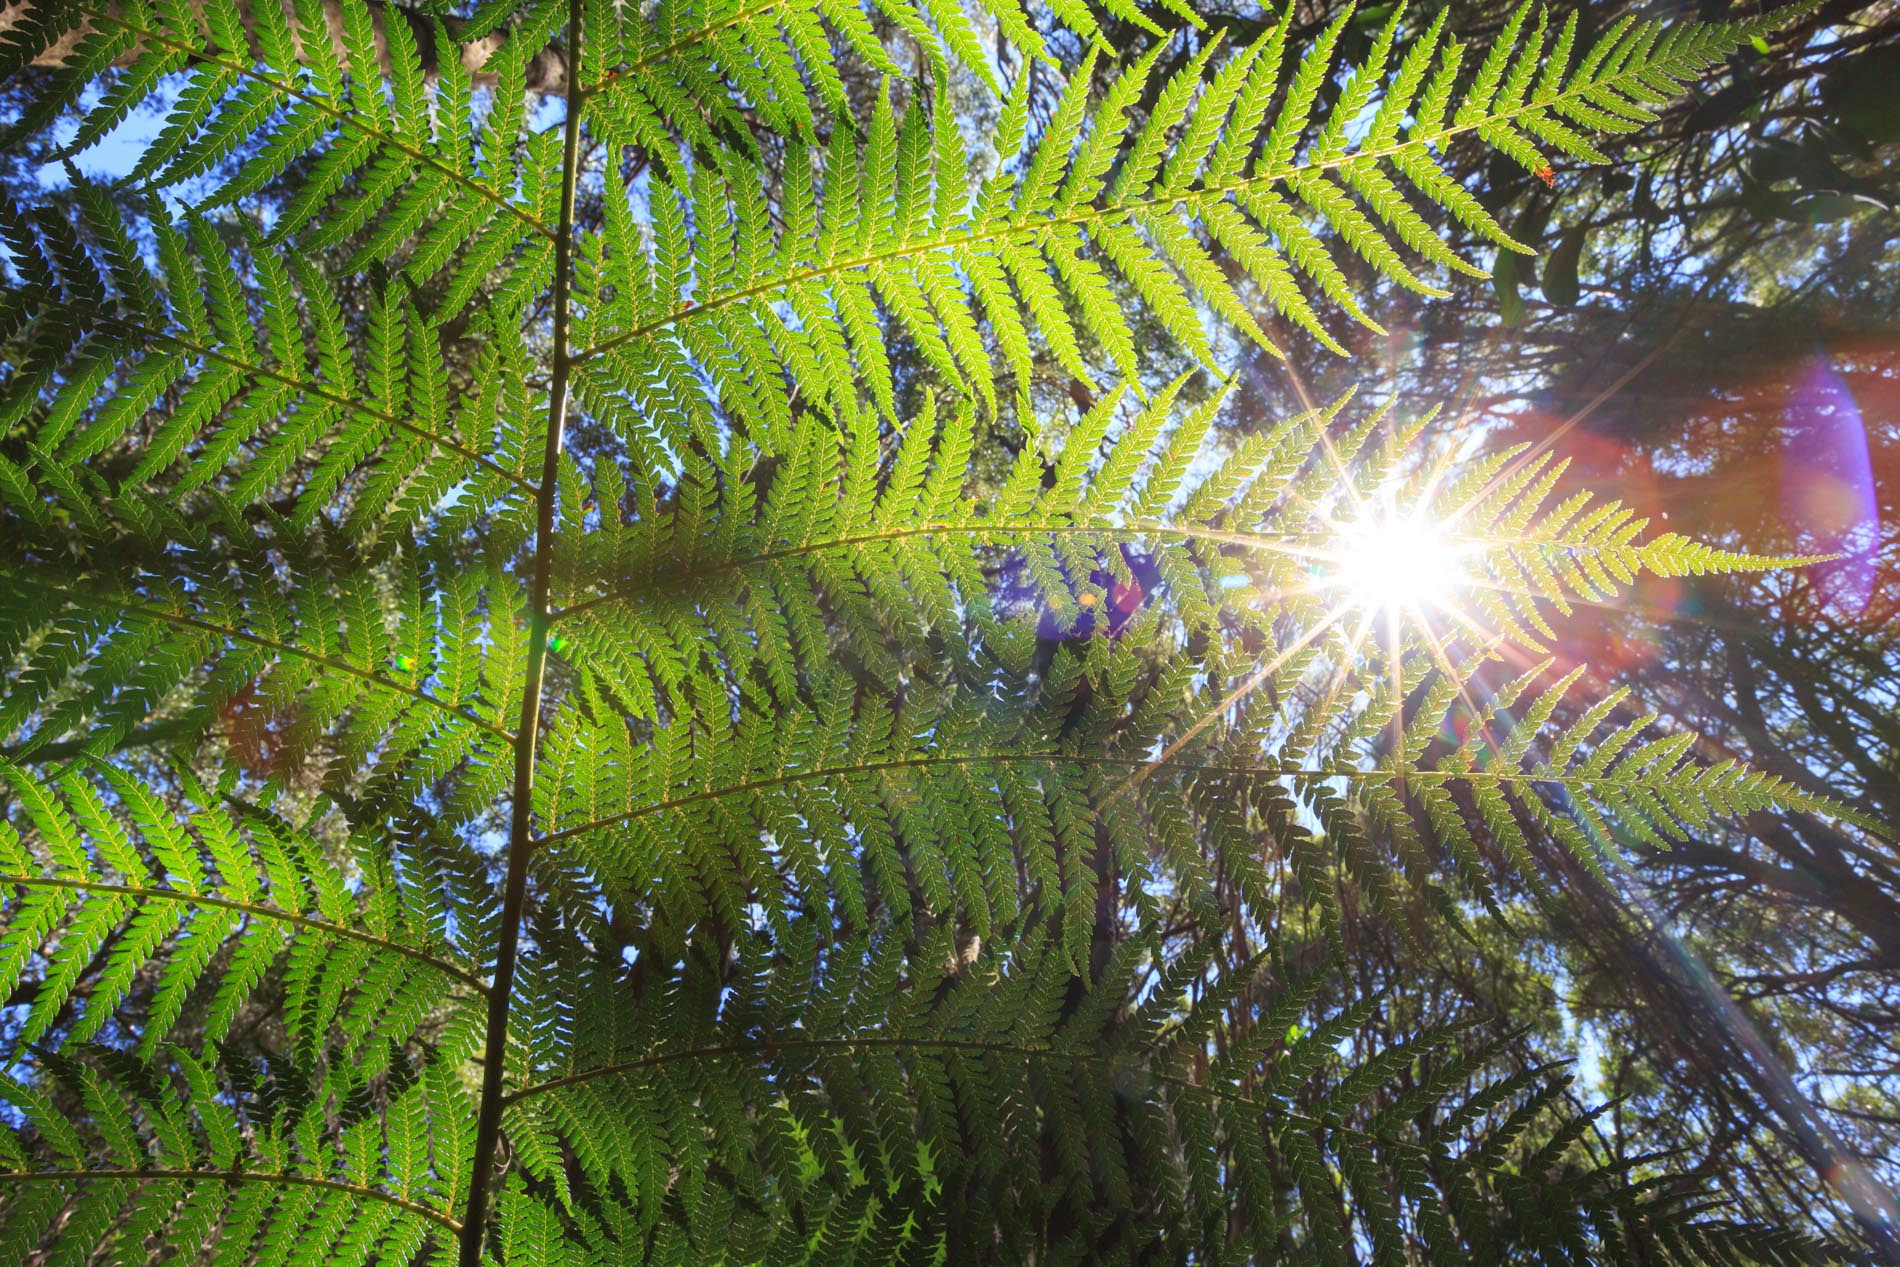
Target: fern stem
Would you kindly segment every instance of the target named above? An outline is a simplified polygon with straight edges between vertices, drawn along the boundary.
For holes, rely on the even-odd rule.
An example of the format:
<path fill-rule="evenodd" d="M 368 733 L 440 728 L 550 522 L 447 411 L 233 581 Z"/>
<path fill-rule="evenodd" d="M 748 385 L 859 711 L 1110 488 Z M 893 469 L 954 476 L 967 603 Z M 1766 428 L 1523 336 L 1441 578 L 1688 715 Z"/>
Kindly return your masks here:
<path fill-rule="evenodd" d="M 25 888 L 60 889 L 85 893 L 114 894 L 140 901 L 170 901 L 197 908 L 222 908 L 255 918 L 279 922 L 310 931 L 362 943 L 428 965 L 486 995 L 490 986 L 477 975 L 420 949 L 350 927 L 288 912 L 276 907 L 167 888 L 138 886 L 63 877 L 44 877 L 0 872 L 0 884 Z"/>
<path fill-rule="evenodd" d="M 1148 757 L 1120 757 L 1104 754 L 1073 754 L 1053 752 L 994 752 L 988 753 L 928 755 L 799 770 L 748 782 L 702 790 L 594 820 L 540 837 L 536 846 L 547 846 L 613 825 L 732 796 L 816 780 L 848 779 L 857 776 L 897 771 L 986 765 L 1033 764 L 1056 765 L 1068 764 L 1122 767 L 1147 763 Z M 1236 767 L 1232 772 L 1287 774 L 1312 772 L 1264 767 Z"/>
<path fill-rule="evenodd" d="M 738 1056 L 766 1056 L 781 1052 L 810 1050 L 923 1049 L 1021 1055 L 1026 1058 L 1055 1055 L 1051 1049 L 977 1040 L 935 1039 L 911 1039 L 896 1037 L 871 1036 L 835 1039 L 811 1038 L 741 1042 L 672 1051 L 625 1061 L 617 1061 L 527 1086 L 505 1097 L 508 1105 L 530 1098 L 605 1077 L 682 1062 Z"/>
<path fill-rule="evenodd" d="M 581 100 L 578 75 L 582 60 L 582 0 L 568 0 L 567 65 L 560 207 L 552 284 L 551 373 L 542 469 L 536 500 L 536 529 L 529 609 L 529 634 L 519 723 L 516 730 L 508 862 L 483 1055 L 483 1078 L 466 1211 L 460 1236 L 460 1267 L 480 1267 L 489 1188 L 499 1141 L 509 1012 L 526 891 L 529 856 L 533 848 L 531 806 L 543 682 L 551 622 L 549 603 L 553 558 L 555 503 L 572 365 L 569 346 L 573 273 L 574 218 L 581 145 Z"/>
<path fill-rule="evenodd" d="M 371 1186 L 290 1173 L 219 1170 L 125 1168 L 30 1171 L 0 1171 L 0 1182 L 52 1182 L 176 1180 L 234 1185 L 253 1182 L 310 1188 L 380 1201 L 432 1222 L 452 1232 L 462 1232 L 462 1223 L 427 1205 L 400 1197 Z"/>

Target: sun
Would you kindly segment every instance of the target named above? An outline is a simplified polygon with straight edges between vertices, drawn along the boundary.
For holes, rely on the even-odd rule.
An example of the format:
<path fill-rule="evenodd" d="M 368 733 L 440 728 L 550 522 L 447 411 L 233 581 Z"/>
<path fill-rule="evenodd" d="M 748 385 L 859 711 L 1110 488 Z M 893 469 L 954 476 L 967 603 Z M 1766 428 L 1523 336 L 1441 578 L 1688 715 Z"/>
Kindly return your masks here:
<path fill-rule="evenodd" d="M 1338 588 L 1344 598 L 1367 613 L 1405 611 L 1417 612 L 1448 605 L 1466 579 L 1461 566 L 1464 550 L 1428 515 L 1398 513 L 1388 508 L 1368 506 L 1359 518 L 1341 528 L 1332 555 L 1327 583 Z"/>

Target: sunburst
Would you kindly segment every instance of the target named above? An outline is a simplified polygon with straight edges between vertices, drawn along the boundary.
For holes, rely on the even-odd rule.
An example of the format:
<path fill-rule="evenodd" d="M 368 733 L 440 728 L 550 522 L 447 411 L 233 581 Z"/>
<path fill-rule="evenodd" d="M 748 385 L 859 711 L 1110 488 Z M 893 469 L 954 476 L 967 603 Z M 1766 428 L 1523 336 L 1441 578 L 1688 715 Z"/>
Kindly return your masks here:
<path fill-rule="evenodd" d="M 1477 545 L 1453 538 L 1422 504 L 1406 512 L 1388 502 L 1366 504 L 1354 520 L 1339 527 L 1337 540 L 1321 559 L 1322 575 L 1315 578 L 1315 587 L 1335 591 L 1338 601 L 1367 615 L 1405 613 L 1420 617 L 1432 609 L 1453 607 L 1460 590 L 1474 581 L 1466 566 Z"/>

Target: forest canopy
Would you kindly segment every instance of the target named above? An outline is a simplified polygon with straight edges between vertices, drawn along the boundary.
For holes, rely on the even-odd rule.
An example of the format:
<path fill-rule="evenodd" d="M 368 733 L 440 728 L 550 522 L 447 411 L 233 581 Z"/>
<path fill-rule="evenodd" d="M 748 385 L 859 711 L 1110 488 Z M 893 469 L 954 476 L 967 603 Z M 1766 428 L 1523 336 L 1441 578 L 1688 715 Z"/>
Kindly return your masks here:
<path fill-rule="evenodd" d="M 1105 1263 L 1900 1263 L 1900 659 L 1895 620 L 1900 13 L 1892 4 L 1200 4 L 1193 0 L 10 0 L 0 14 L 0 1258 L 27 1264 Z"/>

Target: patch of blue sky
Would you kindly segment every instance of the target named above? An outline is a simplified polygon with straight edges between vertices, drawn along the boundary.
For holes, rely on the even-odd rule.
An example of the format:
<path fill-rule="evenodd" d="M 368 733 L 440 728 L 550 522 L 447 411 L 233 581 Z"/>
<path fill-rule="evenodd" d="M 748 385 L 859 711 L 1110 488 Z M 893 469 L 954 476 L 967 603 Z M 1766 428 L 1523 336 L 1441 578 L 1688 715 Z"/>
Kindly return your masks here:
<path fill-rule="evenodd" d="M 1568 969 L 1559 961 L 1554 967 L 1551 981 L 1558 1018 L 1567 1042 L 1576 1054 L 1574 1071 L 1587 1099 L 1606 1099 L 1610 1090 L 1605 1080 L 1603 1061 L 1605 1053 L 1602 1033 L 1596 1025 L 1579 1017 L 1570 1004 L 1575 992 L 1575 983 Z"/>
<path fill-rule="evenodd" d="M 86 178 L 106 184 L 122 181 L 135 169 L 141 156 L 160 132 L 185 77 L 177 75 L 93 144 L 64 162 L 54 161 L 43 164 L 39 172 L 40 185 L 51 190 L 69 185 L 68 164 Z M 101 93 L 96 86 L 82 98 L 80 110 L 66 114 L 49 132 L 47 151 L 52 154 L 72 142 L 86 113 L 97 104 Z"/>

